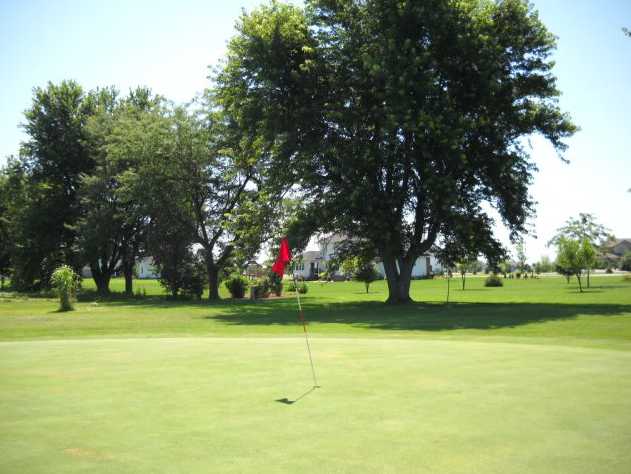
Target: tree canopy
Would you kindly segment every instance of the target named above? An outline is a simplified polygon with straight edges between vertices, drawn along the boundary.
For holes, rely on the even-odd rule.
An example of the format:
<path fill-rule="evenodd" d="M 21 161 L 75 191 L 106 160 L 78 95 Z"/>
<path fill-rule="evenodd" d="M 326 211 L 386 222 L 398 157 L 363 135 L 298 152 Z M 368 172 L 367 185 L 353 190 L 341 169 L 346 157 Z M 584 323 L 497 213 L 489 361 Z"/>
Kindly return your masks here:
<path fill-rule="evenodd" d="M 535 168 L 522 139 L 536 133 L 546 137 L 560 154 L 567 148 L 563 141 L 577 130 L 567 115 L 560 111 L 551 55 L 555 47 L 555 37 L 546 29 L 531 6 L 522 0 L 488 1 L 484 0 L 376 1 L 345 1 L 307 0 L 305 9 L 273 2 L 241 17 L 237 25 L 237 34 L 229 43 L 227 59 L 215 78 L 215 94 L 230 127 L 242 131 L 241 148 L 258 151 L 260 168 L 266 171 L 270 183 L 290 190 L 305 203 L 319 230 L 339 232 L 370 245 L 384 263 L 391 303 L 408 302 L 411 271 L 416 258 L 441 241 L 461 242 L 475 235 L 482 252 L 500 248 L 492 232 L 494 222 L 482 204 L 487 203 L 496 209 L 513 237 L 526 232 L 526 222 L 533 212 L 533 202 L 527 191 Z"/>

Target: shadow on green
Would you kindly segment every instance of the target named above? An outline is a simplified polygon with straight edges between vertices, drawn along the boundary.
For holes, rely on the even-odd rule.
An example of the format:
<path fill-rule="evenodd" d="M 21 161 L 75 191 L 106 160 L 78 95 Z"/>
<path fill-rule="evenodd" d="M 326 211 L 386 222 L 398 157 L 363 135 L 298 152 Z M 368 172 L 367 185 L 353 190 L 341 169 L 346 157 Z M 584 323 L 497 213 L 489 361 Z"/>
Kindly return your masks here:
<path fill-rule="evenodd" d="M 493 329 L 517 326 L 546 321 L 570 319 L 579 315 L 610 316 L 631 313 L 631 305 L 619 304 L 592 304 L 586 305 L 539 303 L 417 303 L 396 307 L 386 306 L 378 302 L 352 302 L 354 303 L 304 304 L 306 318 L 309 322 L 322 324 L 333 323 L 387 330 L 409 330 L 440 331 L 460 329 Z M 274 301 L 263 304 L 240 305 L 232 308 L 227 304 L 220 313 L 204 317 L 233 325 L 299 325 L 293 302 L 283 301 Z"/>

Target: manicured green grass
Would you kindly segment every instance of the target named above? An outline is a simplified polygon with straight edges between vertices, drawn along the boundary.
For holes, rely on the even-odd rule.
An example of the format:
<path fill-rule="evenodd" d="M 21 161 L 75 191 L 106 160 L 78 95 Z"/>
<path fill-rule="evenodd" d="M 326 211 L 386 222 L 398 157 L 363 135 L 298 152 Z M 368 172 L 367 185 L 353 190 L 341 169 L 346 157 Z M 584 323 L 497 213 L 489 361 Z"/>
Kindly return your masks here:
<path fill-rule="evenodd" d="M 484 288 L 482 278 L 469 278 L 466 291 L 458 290 L 456 279 L 452 280 L 450 304 L 445 305 L 446 281 L 413 281 L 412 295 L 418 304 L 401 307 L 385 307 L 386 286 L 384 281 L 374 283 L 368 295 L 361 284 L 353 282 L 329 283 L 309 283 L 309 292 L 303 299 L 306 317 L 310 322 L 310 330 L 316 336 L 374 337 L 489 338 L 525 338 L 525 342 L 534 343 L 541 338 L 547 343 L 594 345 L 602 345 L 608 348 L 628 348 L 631 341 L 631 285 L 617 277 L 593 278 L 592 288 L 581 294 L 573 283 L 568 286 L 562 278 L 544 278 L 536 280 L 506 280 L 503 288 Z M 255 302 L 224 300 L 218 303 L 198 302 L 171 302 L 158 295 L 161 290 L 155 281 L 140 281 L 137 285 L 146 285 L 148 297 L 139 299 L 79 302 L 75 312 L 58 314 L 56 300 L 37 298 L 22 299 L 10 295 L 0 298 L 0 340 L 32 339 L 37 338 L 164 336 L 291 336 L 300 334 L 295 298 L 291 293 L 282 298 Z"/>
<path fill-rule="evenodd" d="M 144 282 L 148 298 L 78 303 L 74 313 L 57 313 L 55 300 L 2 295 L 0 301 L 0 473 L 92 472 L 115 473 L 301 472 L 580 473 L 627 473 L 631 462 L 631 287 L 618 277 L 593 278 L 592 289 L 582 295 L 560 278 L 505 282 L 504 288 L 484 288 L 480 278 L 470 279 L 463 293 L 452 280 L 452 303 L 444 305 L 445 281 L 414 281 L 412 295 L 420 304 L 393 308 L 381 304 L 386 294 L 383 282 L 374 284 L 368 296 L 357 283 L 312 284 L 304 300 L 321 389 L 310 391 L 312 380 L 293 298 L 254 302 L 166 302 L 155 282 Z"/>

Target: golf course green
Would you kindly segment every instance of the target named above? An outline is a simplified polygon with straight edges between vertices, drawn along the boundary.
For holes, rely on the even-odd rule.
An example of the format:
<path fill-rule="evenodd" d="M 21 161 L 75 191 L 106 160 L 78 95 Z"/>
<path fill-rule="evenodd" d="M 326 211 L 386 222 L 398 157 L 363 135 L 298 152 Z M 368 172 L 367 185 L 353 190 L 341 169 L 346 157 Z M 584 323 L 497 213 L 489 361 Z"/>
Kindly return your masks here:
<path fill-rule="evenodd" d="M 335 472 L 402 473 L 629 473 L 631 455 L 631 284 L 618 276 L 593 278 L 591 288 L 581 295 L 574 284 L 555 277 L 528 280 L 506 280 L 503 288 L 484 288 L 482 278 L 470 278 L 463 292 L 452 279 L 451 302 L 445 305 L 445 280 L 413 281 L 412 297 L 419 303 L 403 307 L 386 307 L 384 282 L 375 282 L 367 295 L 360 283 L 311 283 L 304 300 L 319 388 L 314 390 L 305 344 L 292 296 L 256 302 L 224 300 L 218 303 L 166 301 L 155 282 L 144 282 L 146 295 L 135 299 L 112 298 L 104 300 L 81 297 L 74 312 L 58 314 L 55 299 L 0 294 L 0 473 L 157 473 L 268 472 L 331 473 Z"/>

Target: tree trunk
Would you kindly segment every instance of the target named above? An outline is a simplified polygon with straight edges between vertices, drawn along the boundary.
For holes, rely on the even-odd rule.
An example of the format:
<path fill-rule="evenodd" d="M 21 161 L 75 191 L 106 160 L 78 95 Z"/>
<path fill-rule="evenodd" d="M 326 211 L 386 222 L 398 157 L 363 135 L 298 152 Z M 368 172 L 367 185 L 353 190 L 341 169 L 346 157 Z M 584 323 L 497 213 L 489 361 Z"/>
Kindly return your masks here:
<path fill-rule="evenodd" d="M 135 264 L 135 257 L 137 254 L 137 245 L 131 245 L 127 243 L 122 246 L 121 256 L 122 268 L 125 280 L 125 296 L 133 296 L 133 276 Z"/>
<path fill-rule="evenodd" d="M 447 276 L 447 292 L 446 303 L 449 303 L 450 289 L 450 278 L 451 277 Z"/>
<path fill-rule="evenodd" d="M 133 295 L 133 265 L 131 268 L 126 265 L 123 271 L 124 271 L 125 283 L 125 293 L 128 297 Z"/>
<path fill-rule="evenodd" d="M 579 290 L 582 294 L 583 290 L 582 289 L 581 278 L 579 274 L 576 274 L 579 286 Z"/>
<path fill-rule="evenodd" d="M 414 261 L 401 259 L 401 263 L 398 267 L 394 257 L 385 257 L 383 262 L 387 280 L 389 294 L 386 302 L 389 304 L 404 304 L 413 302 L 409 294 L 411 279 L 411 274 Z"/>
<path fill-rule="evenodd" d="M 587 288 L 590 288 L 590 270 L 591 269 L 587 268 Z"/>
<path fill-rule="evenodd" d="M 218 288 L 219 288 L 218 269 L 214 265 L 210 264 L 207 267 L 208 277 L 209 293 L 208 300 L 217 300 L 220 298 Z"/>
<path fill-rule="evenodd" d="M 366 291 L 367 295 L 369 292 L 369 283 L 365 283 Z"/>
<path fill-rule="evenodd" d="M 465 273 L 463 273 L 461 274 L 462 280 L 462 289 L 464 292 L 465 288 L 465 277 L 466 279 Z"/>
<path fill-rule="evenodd" d="M 99 272 L 93 272 L 93 278 L 97 287 L 97 291 L 99 295 L 104 296 L 108 296 L 110 293 L 109 285 L 110 281 L 110 275 L 106 275 Z"/>

